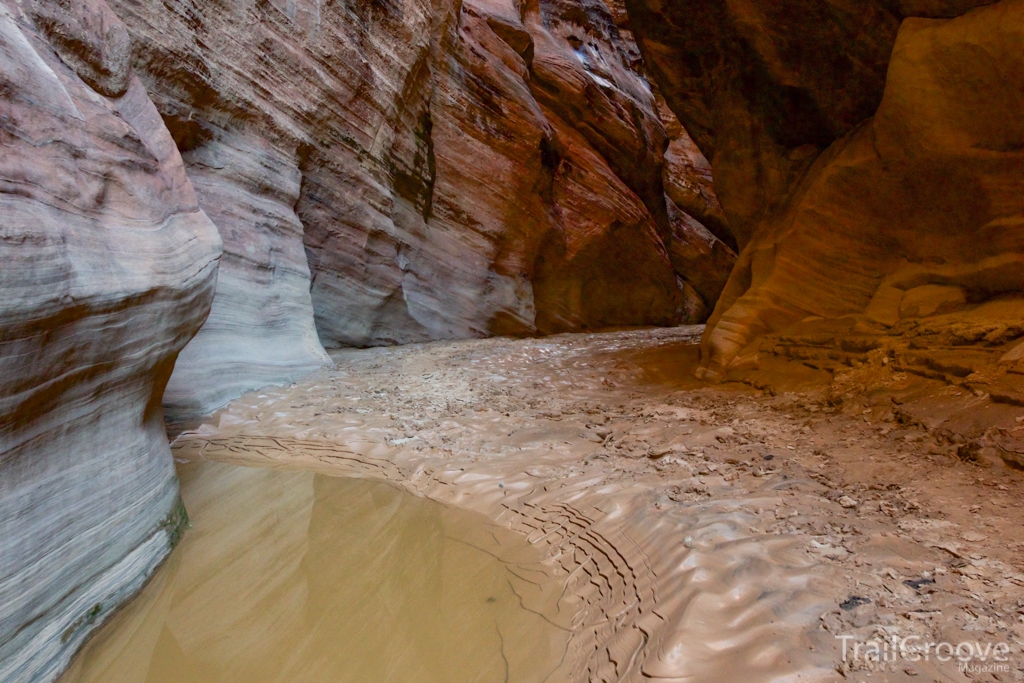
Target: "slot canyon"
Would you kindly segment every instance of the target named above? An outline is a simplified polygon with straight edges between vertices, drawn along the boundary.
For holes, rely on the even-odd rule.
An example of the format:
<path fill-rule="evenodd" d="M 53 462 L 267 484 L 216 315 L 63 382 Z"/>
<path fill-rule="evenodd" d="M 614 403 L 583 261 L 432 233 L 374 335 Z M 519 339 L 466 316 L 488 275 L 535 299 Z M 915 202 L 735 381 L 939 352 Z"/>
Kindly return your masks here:
<path fill-rule="evenodd" d="M 0 683 L 778 683 L 1024 681 L 1024 196 L 1024 0 L 0 0 Z"/>

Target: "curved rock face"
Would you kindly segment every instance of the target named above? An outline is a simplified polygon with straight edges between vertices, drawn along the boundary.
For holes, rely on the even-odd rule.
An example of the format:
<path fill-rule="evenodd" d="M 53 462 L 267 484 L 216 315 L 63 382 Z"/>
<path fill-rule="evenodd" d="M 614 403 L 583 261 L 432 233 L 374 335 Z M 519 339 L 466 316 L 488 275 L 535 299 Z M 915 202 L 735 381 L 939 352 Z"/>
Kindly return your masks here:
<path fill-rule="evenodd" d="M 687 3 L 687 10 L 636 0 L 633 20 L 646 29 L 640 43 L 654 64 L 669 101 L 715 164 L 716 185 L 732 230 L 745 250 L 712 318 L 704 343 L 704 371 L 710 379 L 755 367 L 765 351 L 805 359 L 819 367 L 849 351 L 882 348 L 908 368 L 925 373 L 953 372 L 942 356 L 959 355 L 960 377 L 986 375 L 988 384 L 1011 383 L 998 361 L 1024 332 L 1021 222 L 1024 218 L 1024 148 L 1020 118 L 1021 66 L 1013 45 L 1023 37 L 1024 5 L 1017 1 L 879 4 L 839 12 L 833 3 L 803 2 L 803 11 L 764 3 Z M 909 13 L 953 19 L 901 18 Z"/>
<path fill-rule="evenodd" d="M 178 142 L 202 204 L 221 230 L 227 249 L 211 320 L 183 356 L 166 399 L 177 416 L 207 411 L 244 388 L 271 381 L 276 367 L 283 381 L 324 360 L 312 334 L 313 319 L 324 346 L 361 346 L 504 334 L 528 334 L 624 325 L 672 324 L 705 318 L 727 278 L 728 267 L 692 259 L 691 247 L 730 253 L 698 220 L 715 214 L 717 199 L 691 190 L 693 155 L 665 162 L 666 131 L 653 93 L 638 69 L 639 54 L 613 9 L 601 3 L 411 0 L 386 3 L 295 1 L 198 3 L 191 0 L 112 0 L 136 40 L 136 65 Z M 675 139 L 689 138 L 676 122 Z"/>
<path fill-rule="evenodd" d="M 248 131 L 223 131 L 199 148 L 184 153 L 188 175 L 196 191 L 200 205 L 217 226 L 225 244 L 213 306 L 205 326 L 181 354 L 163 400 L 172 421 L 205 415 L 247 391 L 271 384 L 286 383 L 330 361 L 316 337 L 309 291 L 309 272 L 302 244 L 302 226 L 294 212 L 302 183 L 295 155 L 284 153 L 272 143 Z"/>
<path fill-rule="evenodd" d="M 663 3 L 653 0 L 625 0 L 648 67 L 670 105 L 714 167 L 717 189 L 739 246 L 746 246 L 761 222 L 779 210 L 791 188 L 822 150 L 874 115 L 883 95 L 890 56 L 903 16 L 954 17 L 978 6 L 991 4 L 991 0 L 871 0 L 867 2 L 830 2 L 826 0 L 791 0 L 782 3 L 763 0 L 705 0 Z"/>
<path fill-rule="evenodd" d="M 180 150 L 201 206 L 218 227 L 225 251 L 219 273 L 215 300 L 208 322 L 181 355 L 164 398 L 169 421 L 178 422 L 206 414 L 248 390 L 275 383 L 286 383 L 330 361 L 316 336 L 309 290 L 309 272 L 302 243 L 302 226 L 295 212 L 302 185 L 300 146 L 309 139 L 318 110 L 341 105 L 328 94 L 335 83 L 314 55 L 301 54 L 303 41 L 313 36 L 326 42 L 345 39 L 329 31 L 320 32 L 320 20 L 310 7 L 294 11 L 291 20 L 276 26 L 255 20 L 253 2 L 204 3 L 121 0 L 109 3 L 127 24 L 135 40 L 135 65 Z M 280 3 L 282 13 L 294 3 Z"/>
<path fill-rule="evenodd" d="M 214 227 L 199 208 L 178 153 L 157 112 L 125 58 L 126 30 L 103 2 L 40 2 L 0 2 L 0 275 L 4 295 L 0 305 L 0 543 L 0 680 L 7 682 L 47 681 L 55 677 L 94 627 L 136 591 L 170 549 L 183 522 L 173 465 L 163 426 L 161 396 L 177 354 L 203 323 L 212 299 L 220 241 Z"/>
<path fill-rule="evenodd" d="M 669 252 L 672 237 L 663 178 L 665 133 L 646 82 L 630 66 L 636 58 L 630 38 L 620 32 L 609 9 L 600 3 L 548 3 L 520 6 L 510 2 L 468 2 L 436 30 L 438 37 L 412 73 L 401 99 L 406 121 L 398 122 L 382 182 L 381 215 L 369 217 L 360 206 L 338 221 L 336 207 L 353 205 L 350 188 L 337 189 L 337 178 L 352 175 L 333 161 L 318 159 L 324 177 L 300 206 L 315 277 L 313 289 L 318 329 L 326 345 L 368 345 L 499 334 L 534 334 L 619 325 L 668 324 L 704 316 L 705 300 L 715 301 L 714 286 L 698 293 L 686 284 L 691 272 L 674 272 Z"/>

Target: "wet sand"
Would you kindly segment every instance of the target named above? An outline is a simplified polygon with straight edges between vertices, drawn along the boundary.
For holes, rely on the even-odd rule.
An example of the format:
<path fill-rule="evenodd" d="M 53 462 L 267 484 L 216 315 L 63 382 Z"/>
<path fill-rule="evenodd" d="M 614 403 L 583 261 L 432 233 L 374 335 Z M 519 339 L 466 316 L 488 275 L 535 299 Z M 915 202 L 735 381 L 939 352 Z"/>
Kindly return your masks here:
<path fill-rule="evenodd" d="M 247 395 L 174 442 L 176 456 L 186 460 L 213 460 L 381 479 L 439 502 L 472 510 L 528 540 L 566 593 L 561 608 L 574 614 L 561 675 L 571 681 L 899 681 L 1020 680 L 1024 637 L 1024 514 L 1016 504 L 1024 493 L 1019 474 L 962 463 L 951 449 L 917 426 L 868 422 L 868 415 L 838 411 L 814 395 L 772 395 L 741 385 L 705 387 L 691 379 L 700 327 L 518 340 L 499 339 L 336 352 L 337 368 L 317 373 L 297 385 Z M 1011 649 L 1009 671 L 964 675 L 953 662 L 900 660 L 881 664 L 842 657 L 842 635 L 868 640 L 910 636 L 953 642 L 1006 642 Z"/>

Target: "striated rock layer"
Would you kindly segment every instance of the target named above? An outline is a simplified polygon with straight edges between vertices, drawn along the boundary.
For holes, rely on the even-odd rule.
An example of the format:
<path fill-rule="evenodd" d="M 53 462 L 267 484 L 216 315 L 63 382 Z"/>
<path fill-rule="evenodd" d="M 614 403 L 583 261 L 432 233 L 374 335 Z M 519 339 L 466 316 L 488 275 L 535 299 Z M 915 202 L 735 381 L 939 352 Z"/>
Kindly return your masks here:
<path fill-rule="evenodd" d="M 211 320 L 183 355 L 166 400 L 176 418 L 207 412 L 243 389 L 296 376 L 325 360 L 313 331 L 325 346 L 362 346 L 505 334 L 531 334 L 624 325 L 669 324 L 706 318 L 736 257 L 720 239 L 724 218 L 704 175 L 707 165 L 670 112 L 662 111 L 644 76 L 621 9 L 573 0 L 521 4 L 508 0 L 397 0 L 385 3 L 296 1 L 199 3 L 192 0 L 111 0 L 135 39 L 136 65 L 180 148 L 201 202 L 224 236 L 226 253 Z"/>
<path fill-rule="evenodd" d="M 0 680 L 51 679 L 95 625 L 133 593 L 177 538 L 184 517 L 164 436 L 163 407 L 175 421 L 202 415 L 252 387 L 287 382 L 329 361 L 322 346 L 381 344 L 497 334 L 529 334 L 622 325 L 670 324 L 707 317 L 734 258 L 702 156 L 646 81 L 621 8 L 567 1 L 535 4 L 407 0 L 385 2 L 126 0 L 2 0 L 0 7 L 0 211 L 5 259 L 2 325 L 0 465 Z"/>
<path fill-rule="evenodd" d="M 0 274 L 0 517 L 0 681 L 15 683 L 53 680 L 96 625 L 138 590 L 175 541 L 185 520 L 162 420 L 161 397 L 177 354 L 202 324 L 211 303 L 220 244 L 215 228 L 199 208 L 175 145 L 143 87 L 130 69 L 128 32 L 102 1 L 74 2 L 0 2 Z"/>
<path fill-rule="evenodd" d="M 996 400 L 1024 405 L 1015 346 L 1024 334 L 1024 133 L 1020 116 L 1024 66 L 1015 47 L 1024 36 L 1024 2 L 877 2 L 850 6 L 808 0 L 784 5 L 764 2 L 690 2 L 685 7 L 633 0 L 628 5 L 643 48 L 669 103 L 713 162 L 718 193 L 731 231 L 744 251 L 710 322 L 703 346 L 703 375 L 709 378 L 742 377 L 776 356 L 798 360 L 824 371 L 873 360 L 885 381 L 894 370 L 962 385 Z"/>

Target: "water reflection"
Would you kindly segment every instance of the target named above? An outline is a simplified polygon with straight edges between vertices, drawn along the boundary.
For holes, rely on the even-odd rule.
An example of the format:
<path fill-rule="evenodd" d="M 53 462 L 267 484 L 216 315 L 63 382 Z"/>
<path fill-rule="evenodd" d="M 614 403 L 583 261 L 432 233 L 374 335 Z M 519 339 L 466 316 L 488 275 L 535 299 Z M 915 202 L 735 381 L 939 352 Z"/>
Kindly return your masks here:
<path fill-rule="evenodd" d="M 61 683 L 415 683 L 517 681 L 552 681 L 569 634 L 521 604 L 522 578 L 540 558 L 522 539 L 467 512 L 452 509 L 376 482 L 294 472 L 245 468 L 210 462 L 184 465 L 179 470 L 193 527 L 150 585 L 85 648 Z"/>

